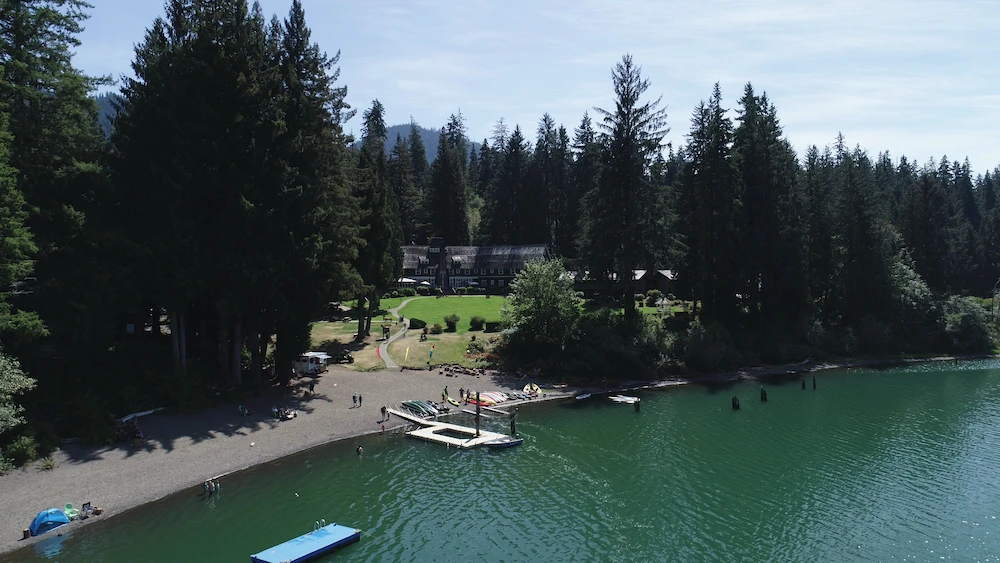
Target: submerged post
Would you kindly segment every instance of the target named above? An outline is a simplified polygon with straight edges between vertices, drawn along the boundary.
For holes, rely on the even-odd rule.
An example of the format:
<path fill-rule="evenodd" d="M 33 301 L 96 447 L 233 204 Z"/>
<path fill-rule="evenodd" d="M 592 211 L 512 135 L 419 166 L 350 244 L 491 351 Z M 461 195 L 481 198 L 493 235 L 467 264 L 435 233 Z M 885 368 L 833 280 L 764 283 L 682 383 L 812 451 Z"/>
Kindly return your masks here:
<path fill-rule="evenodd" d="M 801 381 L 801 386 L 802 390 L 805 390 L 806 388 L 806 383 L 804 379 L 804 377 Z"/>
<path fill-rule="evenodd" d="M 510 414 L 510 433 L 512 437 L 516 437 L 516 420 L 518 408 L 516 406 Z"/>
<path fill-rule="evenodd" d="M 762 385 L 760 392 L 760 401 L 763 402 L 767 402 L 767 393 L 763 386 Z"/>
<path fill-rule="evenodd" d="M 481 392 L 477 391 L 476 396 L 476 436 L 479 437 L 480 435 L 480 412 L 481 408 L 480 403 L 480 393 Z"/>
<path fill-rule="evenodd" d="M 816 379 L 814 374 L 812 377 L 812 379 L 813 389 L 816 390 Z"/>
<path fill-rule="evenodd" d="M 637 399 L 634 403 L 634 408 L 635 412 L 639 412 L 641 399 Z"/>

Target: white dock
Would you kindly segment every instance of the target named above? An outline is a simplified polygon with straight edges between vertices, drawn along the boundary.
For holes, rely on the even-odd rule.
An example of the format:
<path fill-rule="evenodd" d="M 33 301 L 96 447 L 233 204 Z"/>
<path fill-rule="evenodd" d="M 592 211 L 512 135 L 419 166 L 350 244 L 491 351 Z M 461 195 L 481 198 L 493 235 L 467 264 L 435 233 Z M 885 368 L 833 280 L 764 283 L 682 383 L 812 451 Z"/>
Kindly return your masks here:
<path fill-rule="evenodd" d="M 481 446 L 490 441 L 506 438 L 506 435 L 488 431 L 480 430 L 478 437 L 475 428 L 446 423 L 435 420 L 427 420 L 393 409 L 387 409 L 388 413 L 421 426 L 421 428 L 406 433 L 406 435 L 428 441 L 440 443 L 463 449 L 467 449 Z M 446 435 L 441 433 L 457 434 L 465 437 L 457 437 L 453 435 Z"/>

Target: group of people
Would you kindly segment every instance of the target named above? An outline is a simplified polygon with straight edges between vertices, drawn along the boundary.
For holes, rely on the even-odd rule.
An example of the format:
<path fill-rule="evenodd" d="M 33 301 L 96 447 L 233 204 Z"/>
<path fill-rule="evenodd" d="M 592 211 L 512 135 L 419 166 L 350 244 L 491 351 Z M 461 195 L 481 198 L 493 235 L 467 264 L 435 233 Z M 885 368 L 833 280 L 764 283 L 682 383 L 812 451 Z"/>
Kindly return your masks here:
<path fill-rule="evenodd" d="M 221 484 L 216 480 L 206 480 L 203 485 L 204 492 L 210 495 L 214 494 L 221 491 Z"/>
<path fill-rule="evenodd" d="M 354 393 L 352 398 L 353 404 L 356 407 L 360 407 L 362 404 L 363 398 L 361 394 L 359 393 Z"/>

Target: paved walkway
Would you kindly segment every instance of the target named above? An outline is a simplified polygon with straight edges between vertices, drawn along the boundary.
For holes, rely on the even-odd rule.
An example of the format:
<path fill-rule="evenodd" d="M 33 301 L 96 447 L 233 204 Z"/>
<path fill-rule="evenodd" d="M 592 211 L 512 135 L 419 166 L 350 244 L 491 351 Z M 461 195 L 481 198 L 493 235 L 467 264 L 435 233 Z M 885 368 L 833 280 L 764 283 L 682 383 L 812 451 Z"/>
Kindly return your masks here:
<path fill-rule="evenodd" d="M 409 319 L 404 319 L 402 329 L 390 336 L 390 338 L 382 342 L 379 347 L 379 355 L 386 365 L 386 368 L 396 368 L 400 367 L 390 357 L 388 351 L 388 346 L 394 341 L 404 336 L 409 326 Z M 403 301 L 396 307 L 388 311 L 395 317 L 399 317 L 399 311 L 411 301 L 419 297 L 413 297 Z"/>

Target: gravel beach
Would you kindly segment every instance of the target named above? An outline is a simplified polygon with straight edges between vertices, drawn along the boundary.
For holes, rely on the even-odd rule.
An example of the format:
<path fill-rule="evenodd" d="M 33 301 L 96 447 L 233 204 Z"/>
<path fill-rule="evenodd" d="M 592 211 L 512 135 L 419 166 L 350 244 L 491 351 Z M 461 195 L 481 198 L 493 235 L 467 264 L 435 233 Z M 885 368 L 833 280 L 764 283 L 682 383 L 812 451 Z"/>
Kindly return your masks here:
<path fill-rule="evenodd" d="M 105 512 L 85 522 L 73 522 L 73 527 L 107 518 L 214 477 L 234 472 L 315 446 L 380 430 L 381 407 L 410 399 L 440 400 L 443 387 L 448 386 L 450 395 L 457 398 L 459 387 L 482 391 L 509 390 L 498 376 L 457 374 L 451 376 L 435 371 L 392 370 L 358 372 L 332 367 L 317 379 L 303 378 L 296 383 L 303 387 L 315 380 L 315 395 L 311 397 L 270 391 L 252 402 L 254 413 L 250 416 L 239 416 L 237 403 L 225 404 L 200 413 L 179 415 L 152 415 L 141 418 L 139 424 L 145 435 L 145 443 L 138 450 L 130 444 L 118 444 L 108 447 L 64 446 L 53 454 L 55 469 L 41 471 L 36 463 L 0 478 L 0 554 L 32 544 L 34 540 L 22 540 L 22 532 L 40 510 L 72 503 L 76 508 L 88 501 Z M 285 406 L 300 413 L 293 421 L 279 422 L 270 415 L 271 406 Z M 352 408 L 352 393 L 361 393 L 364 406 Z M 394 418 L 384 424 L 387 431 L 403 424 Z M 548 393 L 549 398 L 567 395 Z"/>

